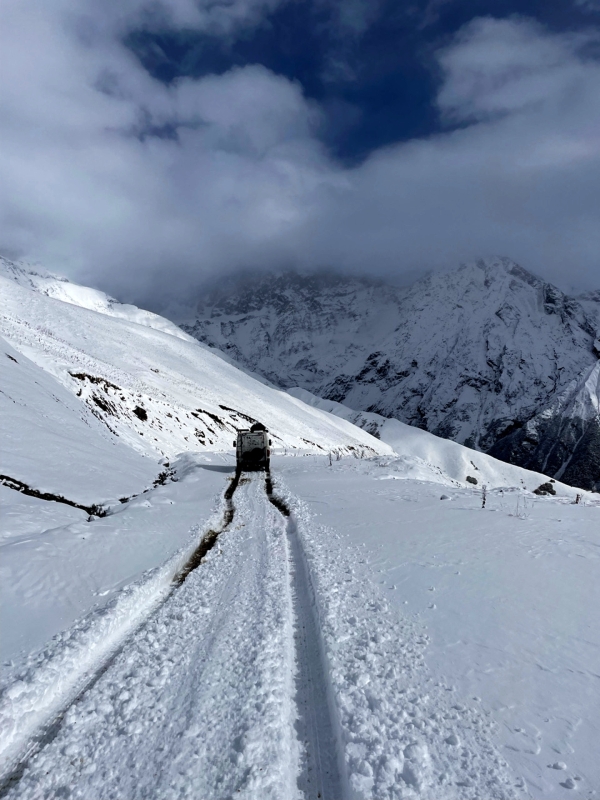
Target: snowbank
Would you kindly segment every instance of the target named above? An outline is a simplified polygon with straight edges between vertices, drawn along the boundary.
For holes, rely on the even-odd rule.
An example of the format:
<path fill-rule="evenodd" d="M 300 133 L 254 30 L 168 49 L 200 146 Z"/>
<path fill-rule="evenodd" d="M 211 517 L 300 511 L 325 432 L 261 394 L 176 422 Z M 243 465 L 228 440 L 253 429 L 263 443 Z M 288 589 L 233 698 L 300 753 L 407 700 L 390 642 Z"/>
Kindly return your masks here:
<path fill-rule="evenodd" d="M 366 430 L 391 447 L 399 459 L 394 462 L 392 477 L 434 481 L 439 483 L 492 488 L 517 487 L 532 491 L 549 480 L 548 476 L 512 465 L 480 452 L 393 419 L 389 419 L 373 413 L 355 411 L 337 402 L 319 398 L 304 389 L 297 387 L 287 390 L 289 394 L 317 408 L 339 416 Z M 574 498 L 578 494 L 588 494 L 571 486 L 556 481 L 555 488 L 561 495 Z M 475 482 L 467 481 L 467 477 L 473 478 Z"/>

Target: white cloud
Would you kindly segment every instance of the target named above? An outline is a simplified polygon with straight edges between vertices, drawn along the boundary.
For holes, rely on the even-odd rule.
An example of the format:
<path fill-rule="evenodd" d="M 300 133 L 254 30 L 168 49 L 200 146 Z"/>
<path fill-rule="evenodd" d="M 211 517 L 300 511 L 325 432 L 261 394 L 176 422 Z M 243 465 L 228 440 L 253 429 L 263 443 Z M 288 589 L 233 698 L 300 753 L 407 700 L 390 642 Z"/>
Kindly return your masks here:
<path fill-rule="evenodd" d="M 439 106 L 447 117 L 454 120 L 485 119 L 497 114 L 509 113 L 561 101 L 572 89 L 576 90 L 586 79 L 586 63 L 578 56 L 585 46 L 598 39 L 597 34 L 565 34 L 558 36 L 546 35 L 540 26 L 530 21 L 478 18 L 462 29 L 451 46 L 439 54 L 439 61 L 445 73 L 445 83 L 438 97 Z"/>
<path fill-rule="evenodd" d="M 183 275 L 197 265 L 208 269 L 252 259 L 251 244 L 264 243 L 303 214 L 298 194 L 305 196 L 323 171 L 321 147 L 312 134 L 319 112 L 305 101 L 298 86 L 257 66 L 198 81 L 184 80 L 169 88 L 150 78 L 109 29 L 88 23 L 86 36 L 80 36 L 81 22 L 66 4 L 61 13 L 36 0 L 18 1 L 7 15 L 10 25 L 0 25 L 0 48 L 7 60 L 1 92 L 0 179 L 2 184 L 0 238 L 3 248 L 73 274 L 121 283 L 144 281 L 167 266 Z M 178 128 L 179 140 L 135 136 L 141 127 L 158 129 L 167 124 Z"/>
<path fill-rule="evenodd" d="M 375 152 L 361 167 L 345 170 L 328 157 L 318 139 L 320 110 L 303 96 L 300 86 L 257 65 L 198 80 L 185 79 L 167 87 L 151 78 L 121 43 L 121 35 L 143 11 L 142 4 L 102 5 L 102 15 L 82 0 L 4 0 L 0 30 L 3 71 L 0 105 L 0 248 L 131 297 L 156 299 L 175 289 L 183 293 L 202 276 L 245 266 L 295 264 L 392 273 L 417 267 L 453 265 L 459 259 L 492 253 L 507 254 L 553 279 L 600 285 L 598 219 L 600 215 L 599 65 L 581 55 L 589 37 L 553 36 L 527 20 L 480 20 L 469 25 L 439 57 L 446 77 L 438 98 L 445 118 L 473 121 L 469 127 Z M 266 4 L 253 2 L 201 7 L 181 0 L 170 6 L 174 18 L 212 26 L 219 14 L 236 24 L 254 24 Z M 177 139 L 143 135 L 159 129 L 177 131 Z"/>
<path fill-rule="evenodd" d="M 483 18 L 466 27 L 453 44 L 439 55 L 446 77 L 438 98 L 442 113 L 459 120 L 475 120 L 466 128 L 382 150 L 347 176 L 353 190 L 340 202 L 332 203 L 337 223 L 330 227 L 347 230 L 347 263 L 384 264 L 392 271 L 393 265 L 440 266 L 461 258 L 494 253 L 507 254 L 559 282 L 577 281 L 600 285 L 600 98 L 600 65 L 579 54 L 589 37 L 550 35 L 531 22 L 520 20 L 499 21 Z M 338 262 L 334 243 L 327 237 L 331 261 Z"/>

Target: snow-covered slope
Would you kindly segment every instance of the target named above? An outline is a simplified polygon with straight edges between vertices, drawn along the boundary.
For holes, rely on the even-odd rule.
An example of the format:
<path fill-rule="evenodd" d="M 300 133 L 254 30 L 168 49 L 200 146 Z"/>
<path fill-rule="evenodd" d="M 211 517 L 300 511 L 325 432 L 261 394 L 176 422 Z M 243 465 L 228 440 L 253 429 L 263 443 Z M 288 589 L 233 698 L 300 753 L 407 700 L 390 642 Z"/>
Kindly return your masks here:
<path fill-rule="evenodd" d="M 136 309 L 109 315 L 111 304 L 99 293 L 45 276 L 32 275 L 28 286 L 26 270 L 20 269 L 11 277 L 0 277 L 2 304 L 0 331 L 7 343 L 2 357 L 3 389 L 0 400 L 5 440 L 1 449 L 0 473 L 41 491 L 57 493 L 82 504 L 104 501 L 143 490 L 159 472 L 158 460 L 185 451 L 208 452 L 230 450 L 236 430 L 259 418 L 270 429 L 276 451 L 291 448 L 320 452 L 341 449 L 347 451 L 390 452 L 389 448 L 350 423 L 313 408 L 250 377 L 180 331 L 168 332 L 172 324 L 139 324 L 139 320 L 157 322 Z M 71 301 L 57 299 L 65 287 Z M 95 310 L 90 308 L 92 297 L 99 298 Z"/>
<path fill-rule="evenodd" d="M 161 797 L 262 800 L 292 797 L 369 800 L 514 800 L 528 796 L 548 800 L 592 793 L 598 784 L 598 638 L 593 615 L 598 603 L 598 506 L 591 496 L 555 482 L 557 497 L 537 497 L 529 491 L 544 478 L 402 423 L 295 392 L 295 398 L 255 380 L 185 335 L 163 332 L 133 311 L 116 318 L 100 295 L 95 311 L 84 288 L 68 287 L 69 303 L 57 298 L 51 276 L 42 285 L 22 271 L 18 279 L 1 277 L 1 472 L 13 480 L 90 506 L 92 500 L 110 505 L 105 517 L 0 485 L 0 640 L 4 677 L 0 679 L 0 794 L 10 800 L 44 797 Z M 266 422 L 277 442 L 272 481 L 257 473 L 233 482 L 232 432 L 257 417 Z M 594 373 L 571 393 L 582 413 L 593 412 Z M 482 509 L 482 483 L 492 488 Z M 116 497 L 150 488 L 134 498 Z M 159 468 L 163 479 L 150 486 Z"/>
<path fill-rule="evenodd" d="M 2 386 L 0 394 L 0 474 L 42 492 L 63 496 L 82 505 L 89 506 L 136 493 L 152 484 L 159 471 L 155 459 L 141 457 L 139 453 L 126 445 L 121 438 L 113 436 L 91 408 L 48 373 L 4 340 L 0 340 Z"/>
<path fill-rule="evenodd" d="M 394 461 L 395 477 L 440 483 L 447 486 L 458 485 L 491 489 L 522 488 L 532 492 L 548 480 L 547 475 L 522 468 L 434 435 L 428 432 L 393 419 L 386 418 L 372 412 L 357 412 L 338 402 L 320 398 L 299 387 L 287 390 L 289 394 L 309 404 L 347 420 L 369 432 L 391 447 L 399 458 Z M 577 490 L 568 485 L 554 481 L 554 486 L 561 497 L 576 498 Z"/>
<path fill-rule="evenodd" d="M 67 279 L 42 269 L 25 264 L 12 262 L 0 256 L 0 275 L 10 279 L 22 286 L 52 298 L 104 314 L 133 322 L 162 331 L 187 340 L 186 335 L 179 327 L 163 317 L 132 305 L 123 304 L 99 290 L 73 283 Z"/>
<path fill-rule="evenodd" d="M 404 289 L 341 276 L 302 277 L 294 274 L 257 276 L 205 293 L 197 309 L 179 315 L 182 327 L 200 340 L 220 349 L 284 387 L 300 386 L 324 398 L 335 400 L 354 408 L 397 419 L 468 446 L 504 458 L 508 451 L 497 444 L 548 408 L 596 365 L 600 351 L 600 296 L 595 292 L 573 299 L 506 258 L 467 264 L 452 272 L 432 275 Z M 540 440 L 526 456 L 513 447 L 509 458 L 538 471 L 550 463 L 546 457 L 548 443 Z M 582 456 L 576 478 L 569 472 L 569 478 L 590 489 L 598 479 L 593 463 Z M 600 428 L 598 419 L 589 419 L 588 428 Z M 552 467 L 564 472 L 565 458 Z"/>

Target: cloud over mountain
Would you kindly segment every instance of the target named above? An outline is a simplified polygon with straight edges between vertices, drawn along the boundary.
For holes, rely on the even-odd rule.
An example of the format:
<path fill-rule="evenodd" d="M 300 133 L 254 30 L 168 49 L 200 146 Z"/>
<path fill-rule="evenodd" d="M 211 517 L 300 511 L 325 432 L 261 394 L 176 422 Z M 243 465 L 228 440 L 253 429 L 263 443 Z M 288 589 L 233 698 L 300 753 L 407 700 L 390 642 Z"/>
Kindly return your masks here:
<path fill-rule="evenodd" d="M 439 134 L 378 149 L 356 167 L 339 163 L 321 142 L 324 109 L 306 97 L 301 85 L 258 64 L 234 68 L 222 74 L 163 83 L 150 76 L 123 42 L 128 32 L 139 26 L 197 28 L 225 38 L 260 22 L 278 1 L 197 4 L 183 0 L 151 8 L 134 0 L 100 9 L 85 0 L 65 0 L 49 5 L 37 0 L 5 0 L 0 27 L 4 77 L 0 91 L 0 177 L 4 190 L 0 199 L 0 251 L 45 265 L 123 296 L 158 307 L 166 293 L 184 293 L 201 278 L 249 266 L 327 267 L 396 275 L 408 270 L 451 266 L 461 259 L 504 252 L 554 281 L 592 287 L 598 282 L 600 190 L 599 66 L 593 55 L 597 40 L 592 32 L 554 34 L 529 19 L 473 20 L 435 54 L 441 75 L 436 104 L 445 127 Z"/>

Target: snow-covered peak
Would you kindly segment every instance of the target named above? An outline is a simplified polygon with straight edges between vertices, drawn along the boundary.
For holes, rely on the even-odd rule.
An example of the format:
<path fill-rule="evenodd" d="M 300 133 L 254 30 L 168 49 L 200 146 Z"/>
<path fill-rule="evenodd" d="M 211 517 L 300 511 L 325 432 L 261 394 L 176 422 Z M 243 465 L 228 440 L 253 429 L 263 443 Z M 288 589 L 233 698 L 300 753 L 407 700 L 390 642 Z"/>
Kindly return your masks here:
<path fill-rule="evenodd" d="M 243 281 L 225 283 L 219 291 L 203 293 L 196 309 L 190 308 L 182 327 L 203 342 L 220 349 L 244 365 L 285 389 L 297 385 L 319 396 L 343 403 L 353 409 L 379 413 L 486 452 L 536 415 L 596 364 L 600 351 L 600 303 L 594 292 L 582 298 L 571 297 L 506 257 L 469 262 L 452 271 L 432 274 L 405 288 L 344 276 L 247 275 Z M 540 470 L 541 463 L 527 464 Z"/>
<path fill-rule="evenodd" d="M 497 257 L 461 263 L 459 267 L 451 271 L 441 272 L 431 274 L 424 279 L 416 282 L 415 287 L 422 287 L 428 284 L 433 288 L 443 286 L 447 289 L 461 293 L 472 291 L 491 290 L 497 296 L 505 294 L 516 287 L 515 281 L 537 288 L 543 287 L 545 282 L 507 257 Z"/>
<path fill-rule="evenodd" d="M 135 306 L 121 303 L 100 290 L 73 283 L 66 278 L 54 274 L 43 269 L 19 262 L 13 262 L 0 256 L 0 275 L 13 281 L 23 287 L 55 299 L 99 313 L 123 319 L 161 331 L 185 340 L 189 337 L 180 328 L 165 318 Z"/>
<path fill-rule="evenodd" d="M 466 263 L 452 271 L 433 274 L 411 286 L 405 296 L 414 311 L 424 299 L 439 315 L 440 311 L 450 321 L 464 321 L 466 315 L 459 313 L 463 310 L 476 314 L 472 324 L 481 325 L 484 317 L 488 327 L 500 324 L 492 318 L 496 315 L 501 322 L 510 328 L 511 321 L 523 325 L 526 319 L 535 325 L 535 316 L 541 313 L 548 315 L 558 314 L 561 320 L 583 328 L 590 327 L 582 304 L 575 298 L 571 298 L 555 286 L 532 274 L 509 258 L 491 258 Z M 512 320 L 505 319 L 508 314 L 512 316 Z M 424 314 L 424 323 L 430 322 Z"/>

